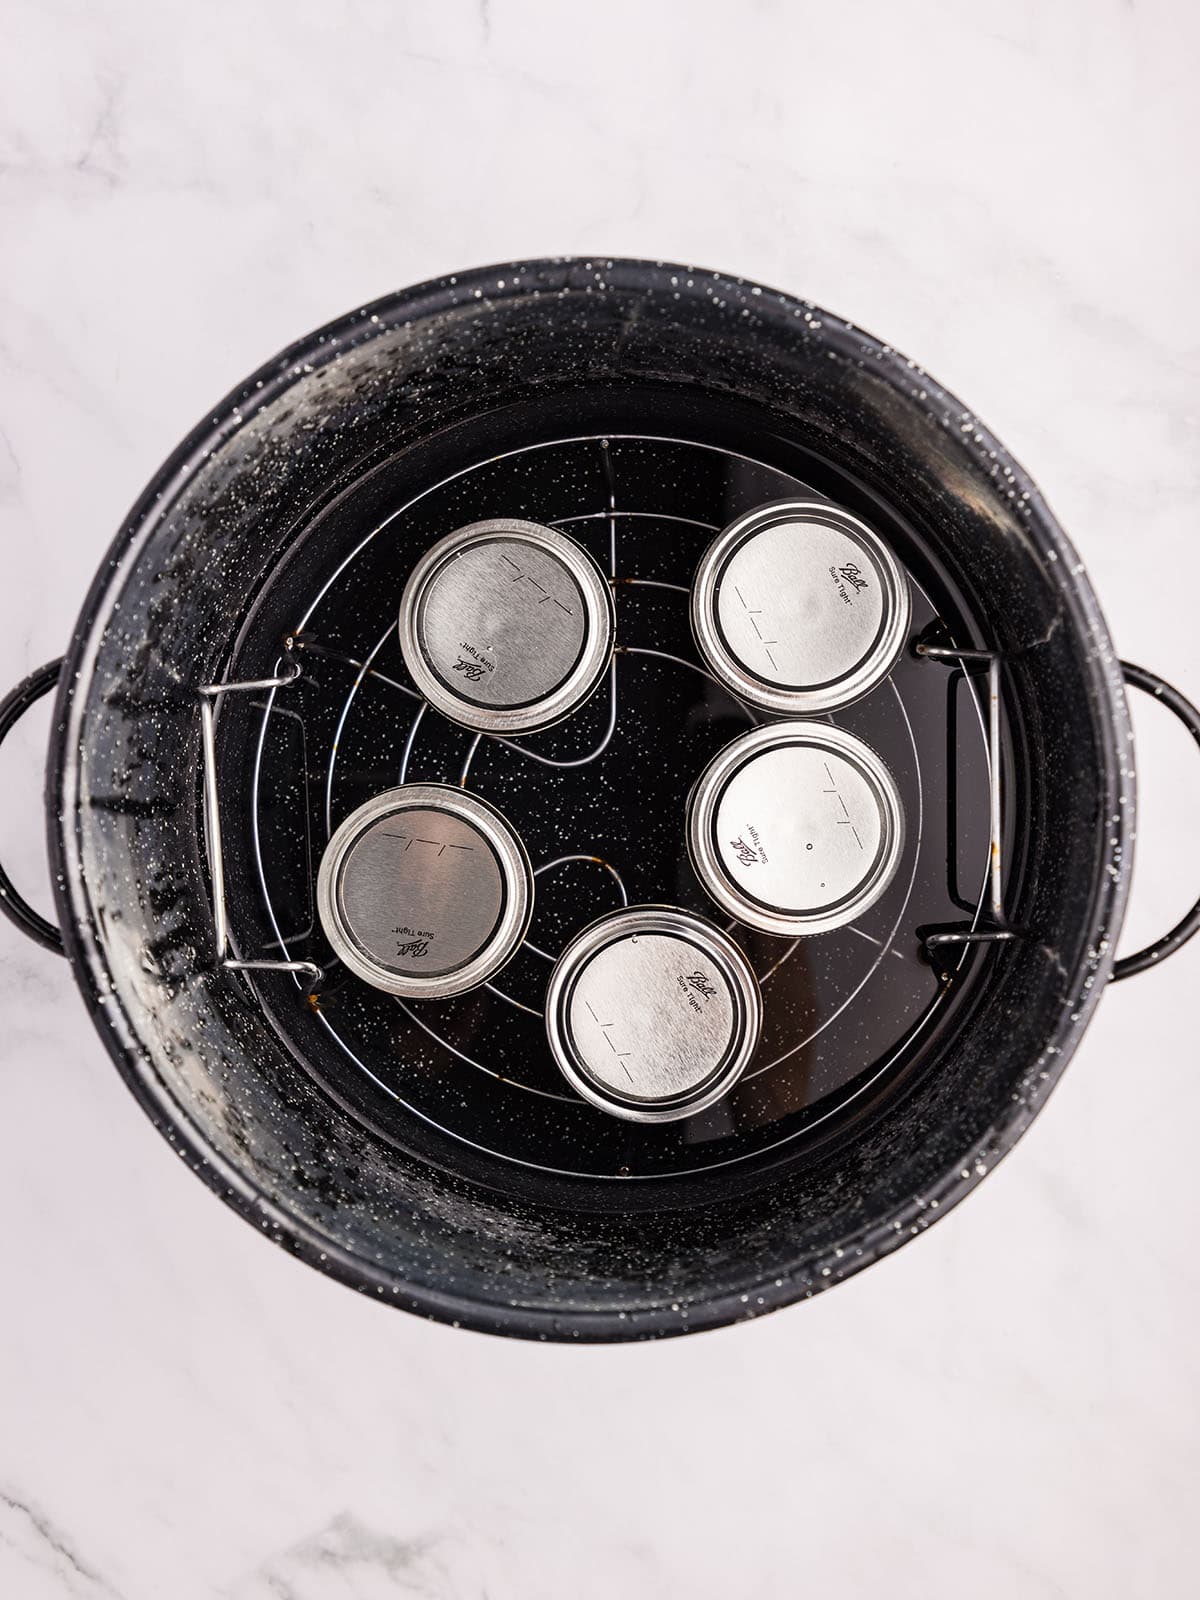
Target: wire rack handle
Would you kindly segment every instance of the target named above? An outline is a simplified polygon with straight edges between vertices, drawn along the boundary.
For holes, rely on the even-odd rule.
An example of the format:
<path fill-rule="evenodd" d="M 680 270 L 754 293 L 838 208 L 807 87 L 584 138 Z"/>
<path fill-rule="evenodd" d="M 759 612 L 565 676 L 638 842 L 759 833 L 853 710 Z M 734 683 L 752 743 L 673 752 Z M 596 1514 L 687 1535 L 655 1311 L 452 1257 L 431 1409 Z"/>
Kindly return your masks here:
<path fill-rule="evenodd" d="M 205 844 L 212 885 L 214 930 L 218 961 L 227 970 L 283 972 L 308 975 L 314 988 L 324 979 L 323 969 L 314 962 L 268 958 L 241 959 L 232 952 L 229 930 L 224 871 L 222 832 L 218 793 L 215 728 L 217 706 L 226 695 L 274 690 L 294 684 L 300 677 L 302 670 L 298 662 L 292 661 L 289 671 L 261 679 L 203 685 L 199 692 L 202 745 L 203 821 Z"/>

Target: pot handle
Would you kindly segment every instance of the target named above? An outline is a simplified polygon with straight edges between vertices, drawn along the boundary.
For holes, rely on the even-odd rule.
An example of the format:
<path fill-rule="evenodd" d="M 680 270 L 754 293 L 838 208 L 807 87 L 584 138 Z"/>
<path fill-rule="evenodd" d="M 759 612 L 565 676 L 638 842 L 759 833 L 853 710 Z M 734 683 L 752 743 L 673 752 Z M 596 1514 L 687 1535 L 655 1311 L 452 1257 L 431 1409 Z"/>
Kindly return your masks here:
<path fill-rule="evenodd" d="M 1130 955 L 1115 960 L 1110 981 L 1117 981 L 1134 975 L 1160 962 L 1177 951 L 1200 930 L 1200 899 L 1191 908 L 1171 930 L 1152 944 Z M 1200 746 L 1200 711 L 1175 688 L 1156 675 L 1129 662 L 1122 662 L 1121 667 L 1127 685 L 1152 695 L 1174 713 Z"/>
<path fill-rule="evenodd" d="M 60 930 L 30 906 L 19 893 L 6 872 L 0 864 L 0 910 L 29 937 L 47 949 L 59 954 L 66 954 Z M 61 656 L 33 671 L 0 701 L 0 744 L 30 707 L 57 686 L 63 663 Z"/>

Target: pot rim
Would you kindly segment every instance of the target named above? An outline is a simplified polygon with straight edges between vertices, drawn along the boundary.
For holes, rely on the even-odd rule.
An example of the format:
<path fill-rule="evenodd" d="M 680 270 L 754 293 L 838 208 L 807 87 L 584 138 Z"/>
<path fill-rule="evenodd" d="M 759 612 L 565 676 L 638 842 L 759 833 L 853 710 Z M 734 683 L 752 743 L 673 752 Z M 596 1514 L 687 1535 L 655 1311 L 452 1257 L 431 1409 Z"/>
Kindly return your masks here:
<path fill-rule="evenodd" d="M 488 265 L 395 291 L 313 330 L 270 359 L 211 408 L 160 467 L 124 518 L 89 588 L 66 653 L 55 704 L 46 780 L 47 830 L 55 900 L 66 953 L 98 1032 L 123 1079 L 159 1132 L 216 1194 L 266 1235 L 302 1260 L 366 1295 L 457 1327 L 530 1339 L 583 1343 L 635 1341 L 709 1329 L 752 1318 L 817 1293 L 890 1253 L 961 1201 L 1020 1138 L 1061 1076 L 1109 978 L 1129 888 L 1136 805 L 1129 718 L 1120 665 L 1098 602 L 1078 555 L 1030 476 L 968 407 L 887 343 L 811 303 L 742 278 L 670 262 L 596 256 L 542 258 Z M 1106 768 L 1114 794 L 1122 777 L 1125 799 L 1116 828 L 1121 868 L 1095 874 L 1089 920 L 1091 937 L 1041 1055 L 1025 1069 L 1026 1092 L 931 1188 L 849 1236 L 804 1272 L 685 1304 L 578 1312 L 463 1298 L 392 1279 L 260 1194 L 238 1169 L 210 1148 L 156 1072 L 115 992 L 82 873 L 78 823 L 82 718 L 100 641 L 114 604 L 157 523 L 203 461 L 301 377 L 399 323 L 440 314 L 471 301 L 493 303 L 568 284 L 571 273 L 633 290 L 668 286 L 673 276 L 701 299 L 718 290 L 733 308 L 764 314 L 772 307 L 819 323 L 824 341 L 859 361 L 949 433 L 965 435 L 989 477 L 1003 471 L 1006 490 L 1052 566 L 1058 594 L 1094 647 L 1083 662 L 1102 727 Z"/>

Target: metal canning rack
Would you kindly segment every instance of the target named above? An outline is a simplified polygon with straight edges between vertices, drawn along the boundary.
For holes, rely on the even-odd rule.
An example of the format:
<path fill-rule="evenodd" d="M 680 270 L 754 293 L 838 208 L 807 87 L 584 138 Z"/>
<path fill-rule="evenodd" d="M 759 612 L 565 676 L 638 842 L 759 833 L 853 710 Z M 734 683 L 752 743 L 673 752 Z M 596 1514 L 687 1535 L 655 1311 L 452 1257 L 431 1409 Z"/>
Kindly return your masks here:
<path fill-rule="evenodd" d="M 304 656 L 338 660 L 356 674 L 335 727 L 334 750 L 358 688 L 369 678 L 388 686 L 415 707 L 406 732 L 397 781 L 403 785 L 430 706 L 413 686 L 373 665 L 394 625 L 362 657 L 334 649 L 308 630 L 306 621 L 286 639 L 275 673 L 262 679 L 205 684 L 200 690 L 204 830 L 211 875 L 215 942 L 218 962 L 229 971 L 291 974 L 310 1006 L 319 1013 L 328 973 L 317 961 L 292 958 L 271 905 L 263 870 L 256 811 L 250 817 L 261 886 L 281 954 L 241 955 L 228 926 L 216 757 L 216 722 L 224 696 L 254 694 L 265 697 L 259 761 L 266 725 L 277 700 L 304 677 Z M 1003 805 L 1000 697 L 1002 657 L 995 651 L 922 641 L 915 646 L 917 655 L 930 663 L 959 669 L 975 689 L 973 667 L 986 666 L 986 736 L 989 779 L 989 867 L 986 895 L 976 907 L 964 902 L 964 923 L 913 932 L 944 991 L 972 946 L 1010 940 L 1019 935 L 1005 920 L 1003 906 Z M 674 653 L 617 642 L 606 685 L 596 692 L 607 697 L 607 716 L 597 742 L 584 754 L 563 759 L 531 748 L 519 739 L 460 730 L 467 741 L 456 778 L 465 788 L 483 740 L 490 739 L 535 764 L 560 770 L 586 767 L 600 758 L 613 739 L 620 713 L 618 666 L 622 658 L 645 657 L 700 675 L 729 693 L 700 663 Z M 596 510 L 544 521 L 567 532 L 582 522 L 607 528 L 608 574 L 616 596 L 625 588 L 667 591 L 687 602 L 688 586 L 618 571 L 618 528 L 641 517 L 682 524 L 707 539 L 719 531 L 717 523 L 617 506 L 608 438 L 597 438 L 605 473 L 606 503 Z M 623 906 L 630 900 L 619 866 L 586 849 L 565 851 L 535 865 L 535 878 L 573 866 L 597 868 L 611 879 Z M 447 1039 L 405 1001 L 396 1001 L 418 1028 L 455 1056 L 498 1077 Z M 542 1011 L 506 991 L 500 983 L 489 982 L 482 987 L 509 1006 L 541 1020 Z M 758 978 L 764 989 L 805 940 L 794 938 Z M 324 810 L 326 836 L 333 830 L 333 750 L 325 779 Z M 880 945 L 879 961 L 894 944 L 900 919 L 885 942 L 850 925 L 847 931 Z M 527 937 L 522 947 L 549 966 L 558 957 Z M 357 552 L 352 553 L 310 606 L 310 617 L 328 589 Z M 765 720 L 755 709 L 738 702 L 749 726 Z M 550 441 L 530 449 L 591 441 L 571 439 Z M 667 444 L 696 448 L 693 440 L 661 440 Z M 521 1084 L 537 1095 L 548 1091 Z M 727 932 L 740 926 L 728 920 Z"/>

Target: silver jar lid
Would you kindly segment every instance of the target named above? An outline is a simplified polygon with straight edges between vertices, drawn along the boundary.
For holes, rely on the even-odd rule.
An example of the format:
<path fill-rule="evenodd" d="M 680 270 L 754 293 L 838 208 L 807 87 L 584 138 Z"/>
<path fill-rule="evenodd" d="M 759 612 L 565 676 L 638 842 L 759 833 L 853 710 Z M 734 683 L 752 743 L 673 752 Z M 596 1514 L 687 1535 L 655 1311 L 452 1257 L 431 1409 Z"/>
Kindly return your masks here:
<path fill-rule="evenodd" d="M 780 715 L 802 715 L 825 712 L 856 700 L 887 676 L 903 647 L 910 621 L 910 596 L 906 577 L 888 547 L 860 520 L 831 503 L 807 499 L 781 501 L 759 506 L 727 527 L 701 557 L 692 586 L 691 617 L 697 645 L 714 675 L 741 699 Z"/>
<path fill-rule="evenodd" d="M 559 957 L 548 985 L 545 1012 L 550 1049 L 563 1074 L 583 1098 L 615 1116 L 645 1123 L 679 1120 L 710 1106 L 732 1088 L 755 1053 L 761 1028 L 762 1004 L 757 980 L 744 954 L 727 935 L 700 916 L 668 906 L 638 906 L 611 913 L 582 930 Z"/>
<path fill-rule="evenodd" d="M 526 934 L 533 903 L 533 874 L 524 846 L 507 820 L 490 804 L 463 789 L 437 784 L 410 784 L 379 794 L 354 811 L 335 831 L 320 863 L 317 888 L 318 915 L 329 943 L 347 968 L 365 982 L 393 994 L 415 999 L 454 996 L 483 983 L 507 961 Z"/>
<path fill-rule="evenodd" d="M 533 731 L 550 726 L 573 711 L 596 687 L 613 652 L 614 611 L 610 586 L 592 557 L 567 535 L 529 521 L 499 518 L 465 526 L 437 542 L 418 560 L 403 591 L 399 622 L 401 651 L 412 680 L 429 703 L 453 721 L 477 731 L 496 734 Z"/>
<path fill-rule="evenodd" d="M 705 889 L 726 912 L 748 926 L 780 936 L 830 932 L 855 920 L 879 898 L 897 870 L 903 842 L 903 808 L 894 779 L 880 758 L 855 735 L 823 723 L 792 721 L 762 725 L 739 737 L 718 754 L 699 778 L 688 801 L 687 839 L 693 865 Z"/>

